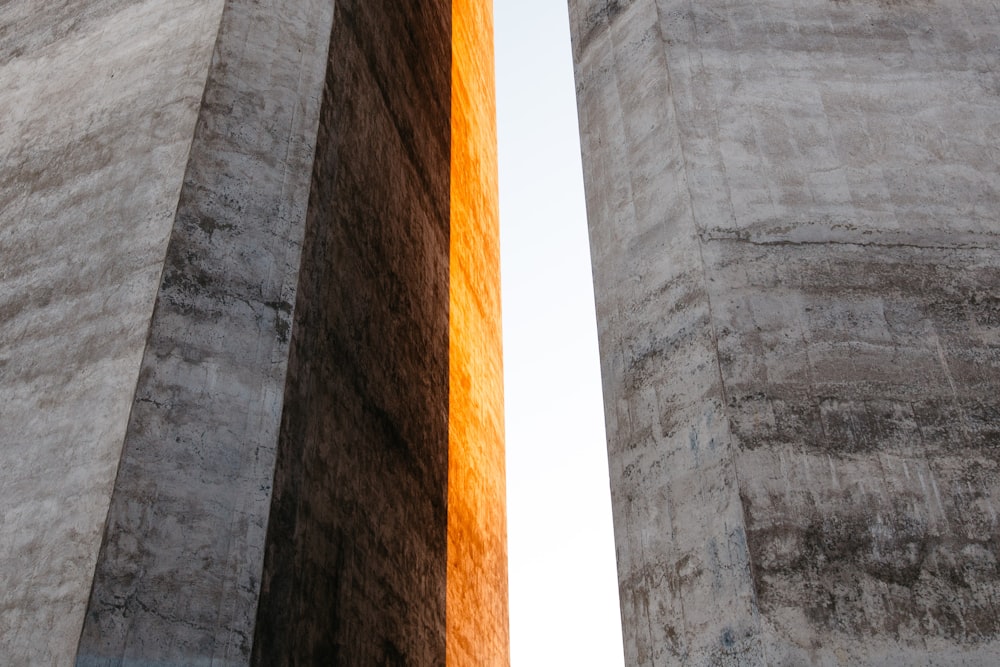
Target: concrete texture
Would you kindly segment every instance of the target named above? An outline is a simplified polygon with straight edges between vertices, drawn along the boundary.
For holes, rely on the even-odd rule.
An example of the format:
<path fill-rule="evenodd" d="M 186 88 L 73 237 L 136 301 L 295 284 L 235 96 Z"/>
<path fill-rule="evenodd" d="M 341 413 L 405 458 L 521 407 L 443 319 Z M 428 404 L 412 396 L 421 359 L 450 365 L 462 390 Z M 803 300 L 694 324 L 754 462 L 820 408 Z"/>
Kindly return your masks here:
<path fill-rule="evenodd" d="M 50 1 L 10 0 L 0 7 L 0 240 L 0 665 L 69 665 L 75 653 L 164 256 L 221 12 L 222 1 Z"/>
<path fill-rule="evenodd" d="M 392 0 L 337 0 L 295 315 L 253 664 L 261 665 L 310 664 L 444 665 L 445 659 L 448 403 L 450 2 L 397 3 Z"/>
<path fill-rule="evenodd" d="M 78 652 L 78 665 L 163 664 L 240 665 L 249 662 L 261 571 L 298 268 L 333 7 L 328 0 L 259 3 L 248 0 L 226 0 L 168 248 Z"/>
<path fill-rule="evenodd" d="M 999 18 L 992 3 L 956 0 L 934 3 L 806 0 L 735 3 L 636 0 L 570 0 L 607 414 L 627 664 L 993 665 L 1000 659 L 1000 533 L 997 526 L 1000 419 L 1000 320 L 997 316 L 1000 115 Z"/>
<path fill-rule="evenodd" d="M 0 665 L 495 664 L 508 664 L 496 164 L 489 0 L 421 2 L 322 0 L 32 3 L 14 0 L 0 9 L 0 156 L 0 630 Z M 460 44 L 452 45 L 452 18 L 462 26 Z M 452 100 L 453 76 L 462 94 Z"/>

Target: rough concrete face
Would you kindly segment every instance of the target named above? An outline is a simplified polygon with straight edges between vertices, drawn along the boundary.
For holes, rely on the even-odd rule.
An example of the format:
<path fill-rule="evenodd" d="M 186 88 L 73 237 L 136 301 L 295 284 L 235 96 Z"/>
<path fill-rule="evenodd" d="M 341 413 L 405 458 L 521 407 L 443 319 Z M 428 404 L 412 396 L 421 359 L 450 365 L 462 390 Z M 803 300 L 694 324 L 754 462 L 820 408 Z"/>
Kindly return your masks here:
<path fill-rule="evenodd" d="M 689 664 L 991 665 L 1000 657 L 998 493 L 1000 418 L 1000 350 L 998 221 L 1000 124 L 998 18 L 992 2 L 705 2 L 570 0 L 604 379 L 627 662 L 638 665 Z"/>
<path fill-rule="evenodd" d="M 168 248 L 78 652 L 77 665 L 164 664 L 240 665 L 249 663 L 261 571 L 296 282 L 332 14 L 329 0 L 259 3 L 246 0 L 226 1 Z"/>
<path fill-rule="evenodd" d="M 72 661 L 79 636 L 159 278 L 219 20 L 222 1 L 141 1 L 101 0 L 43 2 L 11 0 L 0 8 L 0 255 L 0 663 L 7 665 L 65 665 Z"/>
<path fill-rule="evenodd" d="M 448 394 L 450 1 L 400 3 L 390 0 L 337 0 L 290 356 L 254 657 L 258 665 L 303 664 L 443 665 L 445 661 L 445 612 L 448 443 Z"/>

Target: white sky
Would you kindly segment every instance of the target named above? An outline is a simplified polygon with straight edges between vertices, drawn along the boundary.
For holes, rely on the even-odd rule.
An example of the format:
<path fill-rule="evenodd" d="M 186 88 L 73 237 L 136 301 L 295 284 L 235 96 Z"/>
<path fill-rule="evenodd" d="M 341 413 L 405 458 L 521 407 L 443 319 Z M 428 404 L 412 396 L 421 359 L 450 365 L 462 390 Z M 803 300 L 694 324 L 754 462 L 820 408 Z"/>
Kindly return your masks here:
<path fill-rule="evenodd" d="M 600 377 L 566 0 L 494 0 L 498 121 L 506 422 L 511 644 L 513 667 L 580 665 L 615 666 L 623 662 Z"/>

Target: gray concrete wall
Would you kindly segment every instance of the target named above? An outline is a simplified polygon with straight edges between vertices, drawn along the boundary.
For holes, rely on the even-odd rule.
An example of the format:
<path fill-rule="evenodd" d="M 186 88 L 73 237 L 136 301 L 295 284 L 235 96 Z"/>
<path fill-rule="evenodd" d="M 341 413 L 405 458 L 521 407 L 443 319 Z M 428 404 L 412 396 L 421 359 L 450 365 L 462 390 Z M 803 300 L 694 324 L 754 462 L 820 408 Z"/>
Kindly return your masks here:
<path fill-rule="evenodd" d="M 120 0 L 51 1 L 11 0 L 0 6 L 0 267 L 0 665 L 67 665 L 75 654 L 156 291 L 222 7 L 221 0 L 124 1 Z"/>
<path fill-rule="evenodd" d="M 628 664 L 810 664 L 989 665 L 1000 659 L 998 540 L 1000 401 L 997 374 L 1000 357 L 998 208 L 1000 135 L 999 18 L 992 3 L 956 0 L 934 3 L 799 0 L 756 3 L 570 0 L 603 367 Z"/>
<path fill-rule="evenodd" d="M 254 664 L 444 665 L 447 542 L 449 371 L 449 203 L 451 76 L 451 1 L 399 3 L 394 0 L 337 0 L 295 317 L 254 656 Z"/>
<path fill-rule="evenodd" d="M 241 665 L 249 662 L 259 589 L 297 277 L 333 9 L 331 0 L 260 3 L 249 0 L 226 0 L 168 248 L 78 652 L 78 665 L 184 664 Z"/>

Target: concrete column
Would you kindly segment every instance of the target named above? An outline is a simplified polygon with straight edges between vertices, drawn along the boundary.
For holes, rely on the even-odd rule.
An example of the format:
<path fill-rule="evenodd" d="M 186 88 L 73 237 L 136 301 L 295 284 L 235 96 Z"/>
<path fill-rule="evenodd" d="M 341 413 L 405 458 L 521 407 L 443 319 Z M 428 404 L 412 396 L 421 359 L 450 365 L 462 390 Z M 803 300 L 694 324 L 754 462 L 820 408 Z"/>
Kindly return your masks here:
<path fill-rule="evenodd" d="M 995 6 L 971 0 L 924 4 L 768 0 L 752 3 L 633 0 L 570 0 L 600 334 L 628 664 L 987 665 L 997 661 L 1000 537 L 996 516 L 1000 493 L 999 319 L 1000 247 L 997 240 L 1000 138 Z"/>
<path fill-rule="evenodd" d="M 171 234 L 78 652 L 78 665 L 181 664 L 241 665 L 249 662 L 259 589 L 299 261 L 333 8 L 329 0 L 265 3 L 231 0 L 225 3 Z"/>
<path fill-rule="evenodd" d="M 56 665 L 508 664 L 495 124 L 489 0 L 401 3 L 388 0 L 233 0 L 40 3 L 12 0 L 0 12 L 0 157 L 0 604 L 0 664 Z"/>

